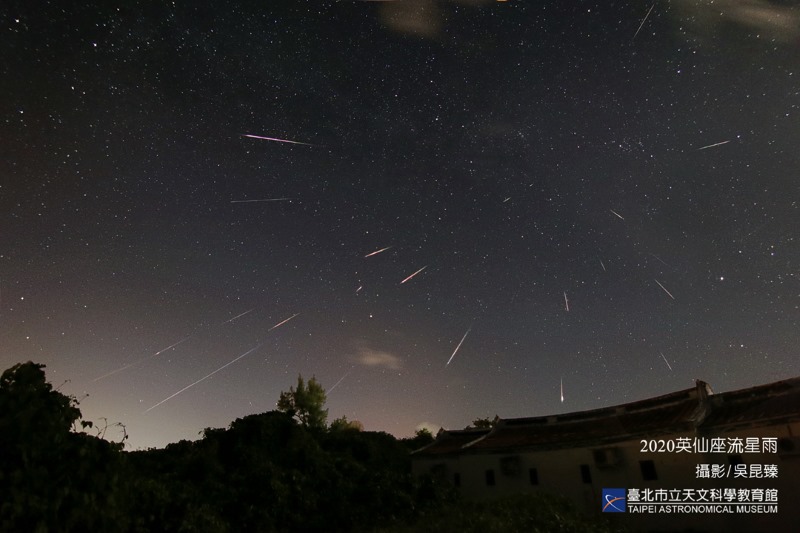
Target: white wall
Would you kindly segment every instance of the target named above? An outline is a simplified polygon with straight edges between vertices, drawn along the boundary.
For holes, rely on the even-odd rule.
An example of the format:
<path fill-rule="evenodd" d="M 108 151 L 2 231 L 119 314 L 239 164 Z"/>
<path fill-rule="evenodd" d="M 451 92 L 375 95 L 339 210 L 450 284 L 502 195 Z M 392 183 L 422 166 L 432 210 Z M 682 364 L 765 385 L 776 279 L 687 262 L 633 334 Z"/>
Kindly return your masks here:
<path fill-rule="evenodd" d="M 517 453 L 479 453 L 464 451 L 460 457 L 414 460 L 414 474 L 428 473 L 435 464 L 449 482 L 457 472 L 460 476 L 460 492 L 466 499 L 485 500 L 523 492 L 546 491 L 566 496 L 583 512 L 593 515 L 601 514 L 601 490 L 609 487 L 663 489 L 748 487 L 753 488 L 778 488 L 780 515 L 633 515 L 604 515 L 609 519 L 637 528 L 679 529 L 688 527 L 723 531 L 762 530 L 771 525 L 773 531 L 783 531 L 782 524 L 800 524 L 800 439 L 796 454 L 740 454 L 745 464 L 777 464 L 779 473 L 778 479 L 696 479 L 697 464 L 729 464 L 728 454 L 663 453 L 641 452 L 642 444 L 638 439 L 612 445 L 593 448 L 573 448 L 545 451 L 521 451 Z M 697 434 L 706 437 L 774 437 L 779 438 L 800 436 L 800 422 L 794 424 L 745 429 L 716 434 Z M 618 463 L 605 467 L 598 465 L 592 450 L 598 448 L 617 448 Z M 643 479 L 640 461 L 653 461 L 657 478 L 649 481 Z M 503 473 L 503 459 L 516 456 L 518 468 L 516 473 Z M 651 438 L 667 440 L 696 435 L 682 433 L 652 436 Z M 579 465 L 588 465 L 592 483 L 584 483 Z M 486 470 L 494 470 L 495 486 L 486 486 Z M 529 471 L 532 467 L 538 472 L 538 485 L 531 485 Z"/>

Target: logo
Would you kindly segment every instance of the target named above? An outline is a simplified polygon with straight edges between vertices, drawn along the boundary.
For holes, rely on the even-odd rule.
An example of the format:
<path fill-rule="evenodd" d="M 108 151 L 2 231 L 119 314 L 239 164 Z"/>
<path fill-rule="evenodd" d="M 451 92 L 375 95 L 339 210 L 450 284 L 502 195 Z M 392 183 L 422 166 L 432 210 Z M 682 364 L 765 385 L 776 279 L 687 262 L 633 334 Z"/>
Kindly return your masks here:
<path fill-rule="evenodd" d="M 626 512 L 626 489 L 622 488 L 602 488 L 602 513 L 622 513 Z"/>

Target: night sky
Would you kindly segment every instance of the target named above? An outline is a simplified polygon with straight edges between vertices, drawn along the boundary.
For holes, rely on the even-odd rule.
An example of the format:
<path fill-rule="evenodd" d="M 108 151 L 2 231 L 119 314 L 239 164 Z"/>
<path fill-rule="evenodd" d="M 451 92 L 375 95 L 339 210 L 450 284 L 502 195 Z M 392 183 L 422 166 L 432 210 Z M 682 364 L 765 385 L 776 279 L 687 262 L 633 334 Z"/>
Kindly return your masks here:
<path fill-rule="evenodd" d="M 760 0 L 588 2 L 501 2 L 426 0 L 387 2 L 100 2 L 96 5 L 38 1 L 3 1 L 0 17 L 0 367 L 30 360 L 46 364 L 49 381 L 79 399 L 85 419 L 126 425 L 130 450 L 194 438 L 205 427 L 225 427 L 236 418 L 273 409 L 281 391 L 312 375 L 328 390 L 329 420 L 345 415 L 371 429 L 410 437 L 418 427 L 461 429 L 476 418 L 536 416 L 604 407 L 684 389 L 703 378 L 719 393 L 800 375 L 800 10 L 795 2 Z M 115 426 L 105 437 L 120 440 Z"/>

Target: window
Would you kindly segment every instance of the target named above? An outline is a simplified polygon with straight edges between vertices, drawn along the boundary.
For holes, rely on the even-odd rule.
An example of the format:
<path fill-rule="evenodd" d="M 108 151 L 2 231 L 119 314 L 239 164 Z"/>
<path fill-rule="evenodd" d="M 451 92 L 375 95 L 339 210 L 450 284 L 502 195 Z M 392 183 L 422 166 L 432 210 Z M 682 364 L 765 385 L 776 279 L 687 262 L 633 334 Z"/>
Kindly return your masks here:
<path fill-rule="evenodd" d="M 539 485 L 538 472 L 536 468 L 530 468 L 529 471 L 529 476 L 530 484 L 533 485 Z"/>
<path fill-rule="evenodd" d="M 658 478 L 654 462 L 651 460 L 644 460 L 639 462 L 643 480 L 648 481 L 653 480 L 657 480 Z"/>
<path fill-rule="evenodd" d="M 485 475 L 486 483 L 487 486 L 495 486 L 496 483 L 495 478 L 495 474 L 494 470 L 490 469 L 485 471 Z"/>
<path fill-rule="evenodd" d="M 591 484 L 592 482 L 591 474 L 589 465 L 583 464 L 585 465 L 580 465 L 580 469 L 582 481 L 587 484 Z"/>

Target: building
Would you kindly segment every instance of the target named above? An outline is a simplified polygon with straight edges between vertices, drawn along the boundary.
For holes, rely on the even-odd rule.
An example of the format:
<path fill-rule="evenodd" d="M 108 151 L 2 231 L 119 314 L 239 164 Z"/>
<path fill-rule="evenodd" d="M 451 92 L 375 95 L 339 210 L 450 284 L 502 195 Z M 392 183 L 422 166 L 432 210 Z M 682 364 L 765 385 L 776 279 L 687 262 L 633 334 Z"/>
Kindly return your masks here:
<path fill-rule="evenodd" d="M 800 377 L 766 385 L 714 395 L 709 384 L 699 380 L 693 388 L 618 406 L 560 415 L 510 419 L 497 418 L 492 429 L 440 430 L 434 442 L 412 454 L 412 469 L 416 475 L 431 473 L 451 483 L 468 499 L 488 499 L 521 492 L 548 491 L 566 496 L 583 512 L 600 515 L 606 507 L 604 488 L 625 488 L 627 513 L 603 513 L 608 518 L 636 530 L 663 531 L 688 529 L 704 531 L 784 531 L 789 524 L 800 524 L 800 421 Z"/>

